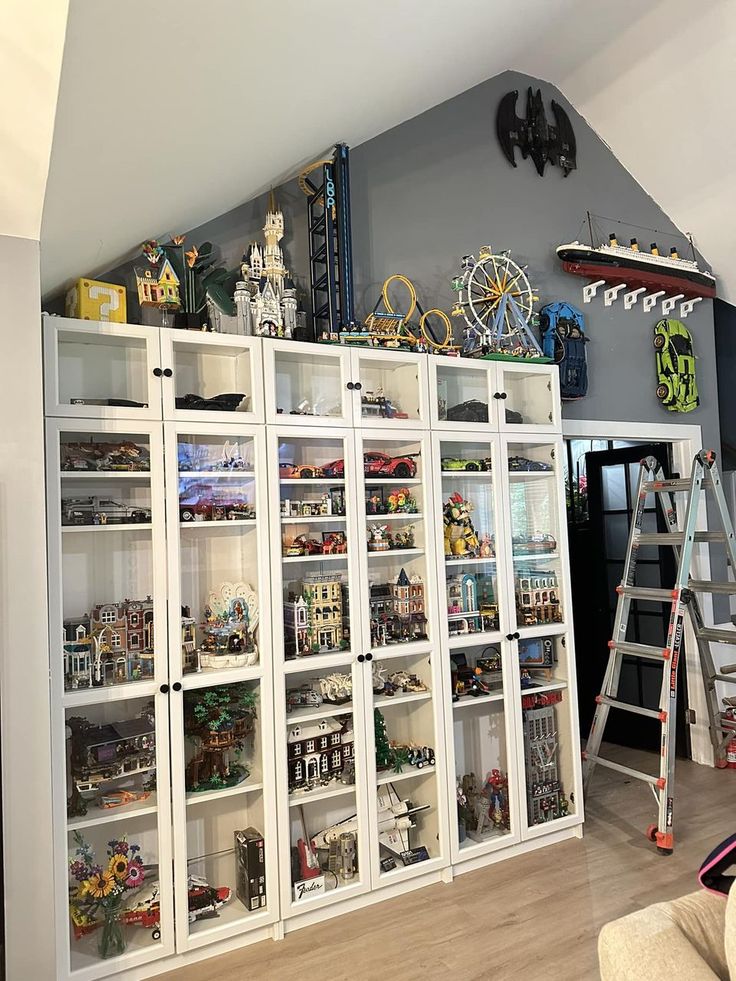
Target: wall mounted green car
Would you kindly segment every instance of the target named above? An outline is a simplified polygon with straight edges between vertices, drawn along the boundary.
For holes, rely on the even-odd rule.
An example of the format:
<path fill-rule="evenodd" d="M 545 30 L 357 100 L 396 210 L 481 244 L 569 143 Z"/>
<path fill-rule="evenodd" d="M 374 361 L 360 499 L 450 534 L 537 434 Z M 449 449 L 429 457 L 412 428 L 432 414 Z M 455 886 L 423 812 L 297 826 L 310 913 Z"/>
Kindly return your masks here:
<path fill-rule="evenodd" d="M 690 332 L 680 321 L 671 319 L 662 319 L 655 325 L 653 342 L 656 353 L 657 386 L 656 395 L 660 402 L 670 411 L 689 412 L 698 407 L 700 401 L 695 376 L 695 359 Z"/>

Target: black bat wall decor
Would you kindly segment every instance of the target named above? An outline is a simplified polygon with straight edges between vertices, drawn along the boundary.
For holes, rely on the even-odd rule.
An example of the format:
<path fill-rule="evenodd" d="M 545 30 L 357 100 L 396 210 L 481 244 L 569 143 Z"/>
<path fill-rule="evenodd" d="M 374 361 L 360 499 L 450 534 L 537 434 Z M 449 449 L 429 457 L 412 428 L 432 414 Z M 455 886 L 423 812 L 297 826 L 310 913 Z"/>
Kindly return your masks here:
<path fill-rule="evenodd" d="M 561 166 L 565 177 L 576 168 L 576 140 L 568 115 L 558 102 L 551 100 L 551 106 L 556 125 L 550 125 L 547 120 L 540 89 L 535 94 L 530 86 L 527 91 L 526 118 L 518 117 L 516 113 L 518 90 L 511 91 L 502 97 L 497 110 L 496 123 L 497 135 L 504 154 L 511 164 L 516 168 L 515 147 L 519 146 L 523 158 L 531 157 L 538 174 L 543 176 L 546 163 Z"/>

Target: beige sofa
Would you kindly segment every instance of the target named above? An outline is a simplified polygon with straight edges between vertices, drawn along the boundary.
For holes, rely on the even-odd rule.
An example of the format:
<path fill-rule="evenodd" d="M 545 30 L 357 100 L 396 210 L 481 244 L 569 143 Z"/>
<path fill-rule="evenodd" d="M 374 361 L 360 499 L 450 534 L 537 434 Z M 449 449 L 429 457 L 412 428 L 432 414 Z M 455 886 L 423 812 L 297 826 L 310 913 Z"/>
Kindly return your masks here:
<path fill-rule="evenodd" d="M 598 946 L 601 981 L 736 981 L 736 885 L 727 898 L 701 890 L 669 902 L 657 903 L 607 924 L 600 931 Z"/>

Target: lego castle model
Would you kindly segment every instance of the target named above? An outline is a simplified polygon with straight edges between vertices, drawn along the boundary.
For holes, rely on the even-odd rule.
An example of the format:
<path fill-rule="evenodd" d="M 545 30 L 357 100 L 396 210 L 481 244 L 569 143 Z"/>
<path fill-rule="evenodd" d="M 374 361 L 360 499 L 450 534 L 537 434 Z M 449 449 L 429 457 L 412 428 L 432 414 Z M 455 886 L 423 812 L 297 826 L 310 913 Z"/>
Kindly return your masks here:
<path fill-rule="evenodd" d="M 265 248 L 252 242 L 243 256 L 241 268 L 242 280 L 237 283 L 234 296 L 239 334 L 276 337 L 290 339 L 294 337 L 297 307 L 296 290 L 285 266 L 283 252 L 279 245 L 284 233 L 284 219 L 271 192 L 264 228 Z"/>

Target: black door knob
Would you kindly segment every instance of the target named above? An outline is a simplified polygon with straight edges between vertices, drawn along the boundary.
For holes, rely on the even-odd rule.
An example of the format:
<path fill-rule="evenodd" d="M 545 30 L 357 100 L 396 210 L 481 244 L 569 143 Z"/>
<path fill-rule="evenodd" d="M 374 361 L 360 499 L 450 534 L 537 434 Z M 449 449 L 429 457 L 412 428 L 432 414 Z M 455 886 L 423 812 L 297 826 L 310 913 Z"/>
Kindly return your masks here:
<path fill-rule="evenodd" d="M 163 376 L 169 378 L 173 376 L 173 371 L 171 368 L 167 368 L 163 370 Z"/>
<path fill-rule="evenodd" d="M 513 633 L 509 633 L 506 635 L 506 639 L 510 641 L 514 639 L 514 635 Z"/>
<path fill-rule="evenodd" d="M 348 390 L 353 390 L 355 387 L 354 383 L 352 381 L 348 381 L 346 386 Z"/>
<path fill-rule="evenodd" d="M 157 377 L 161 377 L 163 373 L 163 370 L 159 367 L 157 367 L 153 369 L 153 375 Z"/>
<path fill-rule="evenodd" d="M 362 383 L 360 382 L 358 382 L 354 384 L 355 391 L 356 390 L 361 390 L 362 388 Z"/>
<path fill-rule="evenodd" d="M 499 395 L 500 398 L 505 400 L 507 397 L 507 393 L 503 392 Z"/>
<path fill-rule="evenodd" d="M 361 654 L 360 653 L 357 657 L 358 662 L 363 663 L 365 660 L 365 656 Z"/>
<path fill-rule="evenodd" d="M 502 393 L 498 392 L 495 392 L 493 395 L 494 399 L 498 399 L 496 400 L 503 398 Z"/>
<path fill-rule="evenodd" d="M 518 631 L 513 634 L 513 639 L 517 640 L 520 639 L 520 634 Z"/>
<path fill-rule="evenodd" d="M 162 684 L 160 687 L 160 692 L 163 694 L 167 694 L 169 691 L 169 685 L 167 684 Z"/>
<path fill-rule="evenodd" d="M 367 653 L 365 656 L 366 661 L 372 661 L 373 657 L 372 653 Z"/>
<path fill-rule="evenodd" d="M 182 690 L 182 686 L 181 682 L 174 682 L 172 686 L 172 690 L 176 692 L 178 692 Z"/>

